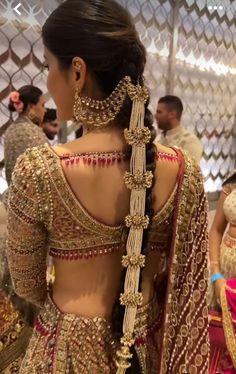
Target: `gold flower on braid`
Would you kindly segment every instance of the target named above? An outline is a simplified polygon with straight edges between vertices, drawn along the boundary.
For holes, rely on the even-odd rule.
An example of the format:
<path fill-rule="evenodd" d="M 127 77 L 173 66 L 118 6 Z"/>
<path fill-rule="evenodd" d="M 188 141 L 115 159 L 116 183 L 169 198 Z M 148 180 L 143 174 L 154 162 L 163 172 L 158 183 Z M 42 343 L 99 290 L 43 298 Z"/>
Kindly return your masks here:
<path fill-rule="evenodd" d="M 123 267 L 127 267 L 130 266 L 130 267 L 135 269 L 140 267 L 140 268 L 145 266 L 145 255 L 139 254 L 141 255 L 137 255 L 133 254 L 134 255 L 124 255 L 122 258 L 122 265 Z"/>
<path fill-rule="evenodd" d="M 138 230 L 139 229 L 147 229 L 147 228 L 149 224 L 149 218 L 146 214 L 146 216 L 138 215 L 140 214 L 135 214 L 134 216 L 130 215 L 126 216 L 125 221 L 127 227 L 131 227 Z"/>
<path fill-rule="evenodd" d="M 148 171 L 144 173 L 142 173 L 138 171 L 134 174 L 130 173 L 131 172 L 126 172 L 124 178 L 125 183 L 127 188 L 130 189 L 135 189 L 139 190 L 145 188 L 151 188 L 152 184 L 153 174 L 151 171 Z"/>
<path fill-rule="evenodd" d="M 121 305 L 128 305 L 132 307 L 135 307 L 142 304 L 143 300 L 143 296 L 141 292 L 136 293 L 128 292 L 126 293 L 122 293 L 120 296 L 120 301 Z"/>
<path fill-rule="evenodd" d="M 147 88 L 144 86 L 136 85 L 136 86 L 131 83 L 129 83 L 127 89 L 128 94 L 130 98 L 132 101 L 137 100 L 140 102 L 146 103 L 149 97 L 149 93 Z"/>
<path fill-rule="evenodd" d="M 147 128 L 135 129 L 136 130 L 128 129 L 130 130 L 126 129 L 124 131 L 124 136 L 127 143 L 132 146 L 135 145 L 139 146 L 144 145 L 149 143 L 151 138 L 151 131 L 146 127 Z"/>

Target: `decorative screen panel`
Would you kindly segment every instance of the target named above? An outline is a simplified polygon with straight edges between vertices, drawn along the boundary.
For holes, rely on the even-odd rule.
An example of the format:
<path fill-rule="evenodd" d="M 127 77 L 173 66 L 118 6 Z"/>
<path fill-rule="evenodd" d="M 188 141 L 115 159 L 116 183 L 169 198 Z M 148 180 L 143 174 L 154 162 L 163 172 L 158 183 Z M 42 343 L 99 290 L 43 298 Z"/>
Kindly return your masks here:
<path fill-rule="evenodd" d="M 28 84 L 33 84 L 38 86 L 44 93 L 46 90 L 46 77 L 42 70 L 43 56 L 43 50 L 41 38 L 41 27 L 52 10 L 58 5 L 59 1 L 51 0 L 46 2 L 34 0 L 28 1 L 21 1 L 21 6 L 18 8 L 22 15 L 17 14 L 13 9 L 19 2 L 12 0 L 1 0 L 0 5 L 0 74 L 1 78 L 0 97 L 1 102 L 0 111 L 0 136 L 4 133 L 6 127 L 10 119 L 10 115 L 7 108 L 9 94 L 12 89 L 17 89 L 22 86 Z"/>
<path fill-rule="evenodd" d="M 180 22 L 178 44 L 178 50 L 176 56 L 176 63 L 175 94 L 182 98 L 186 107 L 183 119 L 185 126 L 196 132 L 204 146 L 204 155 L 201 162 L 201 167 L 206 180 L 205 185 L 207 191 L 212 192 L 220 189 L 222 181 L 229 170 L 235 166 L 236 154 L 236 148 L 234 142 L 235 133 L 236 91 L 236 1 L 228 1 L 214 2 L 208 2 L 208 7 L 205 0 L 186 0 L 179 3 L 183 4 L 179 8 Z M 220 2 L 224 7 L 220 6 Z"/>
<path fill-rule="evenodd" d="M 155 110 L 158 98 L 166 93 L 167 78 L 168 74 L 168 63 L 167 58 L 169 54 L 171 35 L 172 13 L 172 6 L 170 1 L 163 1 L 152 0 L 148 1 L 142 0 L 118 0 L 118 2 L 127 8 L 131 14 L 135 22 L 140 38 L 147 50 L 147 63 L 145 73 L 146 82 L 150 88 L 151 96 L 150 106 L 153 112 Z"/>
<path fill-rule="evenodd" d="M 14 89 L 19 89 L 22 85 L 32 84 L 38 86 L 46 94 L 46 74 L 42 71 L 43 55 L 43 49 L 41 37 L 41 29 L 40 25 L 44 23 L 47 17 L 54 8 L 58 5 L 58 1 L 52 0 L 45 2 L 45 7 L 42 0 L 40 4 L 38 0 L 22 1 L 19 10 L 22 15 L 18 15 L 13 9 L 19 2 L 12 0 L 0 0 L 0 77 L 1 81 L 0 88 L 0 160 L 3 159 L 4 132 L 9 124 L 12 120 L 11 115 L 8 110 L 9 94 Z M 0 194 L 6 189 L 6 184 L 4 176 L 4 169 L 0 177 Z M 53 102 L 49 100 L 48 106 L 54 106 Z"/>

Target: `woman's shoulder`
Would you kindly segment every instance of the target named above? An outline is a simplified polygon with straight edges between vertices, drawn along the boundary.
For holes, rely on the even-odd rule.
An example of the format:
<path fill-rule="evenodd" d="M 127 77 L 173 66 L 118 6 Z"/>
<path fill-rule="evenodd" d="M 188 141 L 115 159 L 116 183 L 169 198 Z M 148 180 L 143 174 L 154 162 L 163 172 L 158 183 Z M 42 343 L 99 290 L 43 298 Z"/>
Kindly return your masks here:
<path fill-rule="evenodd" d="M 17 134 L 17 127 L 18 127 L 16 122 L 12 122 L 7 128 L 4 134 L 4 142 L 9 139 L 9 141 L 16 132 Z"/>
<path fill-rule="evenodd" d="M 177 170 L 182 169 L 182 170 L 186 169 L 187 165 L 191 166 L 192 169 L 195 169 L 200 170 L 200 169 L 197 163 L 194 158 L 193 158 L 186 152 L 179 148 L 175 147 L 167 147 L 158 143 L 156 144 L 155 144 L 157 149 L 156 160 L 157 164 L 157 168 L 161 168 L 164 172 L 168 173 L 172 171 L 174 174 Z"/>
<path fill-rule="evenodd" d="M 50 153 L 49 147 L 50 149 L 50 145 L 47 143 L 45 143 L 26 149 L 23 154 L 18 157 L 25 160 L 29 159 L 32 160 L 38 160 L 38 157 L 41 156 L 45 155 L 46 156 L 49 151 Z"/>
<path fill-rule="evenodd" d="M 24 126 L 31 124 L 27 119 L 23 117 L 20 117 L 16 119 L 11 122 L 8 127 L 6 131 L 6 132 L 9 131 L 13 130 L 15 127 L 15 129 L 24 127 Z"/>
<path fill-rule="evenodd" d="M 157 152 L 168 153 L 166 154 L 176 155 L 176 148 L 174 147 L 168 147 L 161 144 L 157 142 L 158 143 L 155 143 L 157 150 Z"/>
<path fill-rule="evenodd" d="M 222 185 L 223 189 L 222 187 L 223 192 L 227 195 L 231 193 L 232 191 L 236 189 L 236 169 L 232 169 L 228 174 Z"/>
<path fill-rule="evenodd" d="M 185 179 L 191 182 L 183 184 L 190 187 L 188 188 L 192 188 L 190 184 L 194 186 L 199 185 L 203 184 L 203 180 L 201 172 L 198 164 L 189 154 L 185 152 L 181 149 L 173 147 L 166 147 L 160 144 L 156 144 L 157 151 L 156 162 L 155 177 L 156 181 L 154 190 L 154 194 L 158 197 L 159 195 L 165 201 L 171 194 L 179 183 Z"/>
<path fill-rule="evenodd" d="M 186 173 L 190 172 L 202 176 L 201 170 L 199 165 L 195 159 L 189 153 L 184 151 L 184 150 L 177 147 L 167 147 L 157 143 L 156 146 L 157 150 L 157 154 L 156 158 L 157 162 L 157 166 L 159 169 L 162 164 L 163 172 L 168 173 L 175 173 L 177 169 L 179 173 Z"/>
<path fill-rule="evenodd" d="M 42 132 L 43 133 L 42 129 L 36 125 L 24 119 L 18 119 L 10 124 L 5 132 L 4 137 L 5 141 L 11 141 L 11 139 L 14 139 L 14 142 L 19 136 L 22 140 L 25 137 L 30 138 L 37 134 Z"/>
<path fill-rule="evenodd" d="M 189 153 L 185 151 L 181 148 L 175 146 L 171 147 L 168 147 L 163 145 L 159 143 L 155 143 L 157 149 L 157 153 L 158 159 L 169 161 L 173 160 L 172 159 L 176 160 L 175 159 L 179 162 L 183 161 L 184 162 L 189 162 L 193 164 L 194 165 L 198 165 L 198 164 L 194 157 L 192 157 Z M 166 155 L 164 154 L 171 156 L 170 158 L 166 157 L 161 157 L 162 155 Z M 159 157 L 158 155 L 159 153 Z"/>
<path fill-rule="evenodd" d="M 29 148 L 22 153 L 17 159 L 17 161 L 14 170 L 14 174 L 29 174 L 29 170 L 32 170 L 33 174 L 34 173 L 40 174 L 39 173 L 42 168 L 42 156 L 47 154 L 48 148 L 47 144 L 43 144 L 38 146 L 30 148 Z"/>
<path fill-rule="evenodd" d="M 34 204 L 42 206 L 49 206 L 50 201 L 50 190 L 49 175 L 44 156 L 47 151 L 47 144 L 27 149 L 23 154 L 18 157 L 12 176 L 10 187 L 10 195 L 12 199 L 17 199 L 19 194 L 20 197 L 24 196 L 23 200 L 26 205 L 29 205 L 24 209 L 31 209 L 33 205 L 28 204 L 29 201 Z M 40 214 L 42 219 L 43 214 L 50 216 L 47 211 L 42 211 Z M 14 192 L 12 195 L 12 191 Z"/>
<path fill-rule="evenodd" d="M 69 143 L 61 144 L 57 144 L 51 147 L 51 149 L 56 155 L 61 156 L 61 155 L 68 154 L 72 153 L 71 147 L 71 143 L 73 146 L 73 142 L 67 142 Z"/>
<path fill-rule="evenodd" d="M 63 144 L 60 143 L 55 145 L 51 147 L 55 154 L 59 156 L 65 155 L 71 155 L 79 153 L 87 153 L 89 149 L 92 153 L 93 149 L 96 151 L 99 151 L 97 141 L 96 143 L 90 142 L 85 138 L 87 137 L 81 137 L 81 138 L 73 140 Z"/>

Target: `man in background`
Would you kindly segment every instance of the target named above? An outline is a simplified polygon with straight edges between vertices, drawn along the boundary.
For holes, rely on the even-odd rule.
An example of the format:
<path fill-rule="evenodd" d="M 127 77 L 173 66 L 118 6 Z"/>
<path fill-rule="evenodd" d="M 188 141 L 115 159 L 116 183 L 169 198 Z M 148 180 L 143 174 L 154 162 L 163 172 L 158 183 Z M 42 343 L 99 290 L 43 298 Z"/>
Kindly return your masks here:
<path fill-rule="evenodd" d="M 58 134 L 60 130 L 60 128 L 59 124 L 57 120 L 57 114 L 55 109 L 46 108 L 46 113 L 45 113 L 42 125 L 41 124 L 42 129 L 47 137 L 50 141 L 53 141 Z"/>
<path fill-rule="evenodd" d="M 181 100 L 176 96 L 169 95 L 161 98 L 158 102 L 156 113 L 155 117 L 159 128 L 162 132 L 161 138 L 159 139 L 159 143 L 166 146 L 176 146 L 185 150 L 199 162 L 202 156 L 203 150 L 203 146 L 197 136 L 189 131 L 181 125 L 181 119 L 183 111 L 183 105 Z"/>

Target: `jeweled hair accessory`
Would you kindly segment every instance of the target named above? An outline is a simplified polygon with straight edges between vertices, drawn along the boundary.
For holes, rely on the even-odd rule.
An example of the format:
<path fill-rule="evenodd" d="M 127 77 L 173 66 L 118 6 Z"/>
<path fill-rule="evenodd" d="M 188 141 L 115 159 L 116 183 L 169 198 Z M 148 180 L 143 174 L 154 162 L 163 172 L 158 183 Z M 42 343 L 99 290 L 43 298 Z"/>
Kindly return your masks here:
<path fill-rule="evenodd" d="M 153 176 L 152 172 L 146 171 L 146 145 L 151 141 L 151 132 L 148 128 L 144 127 L 145 105 L 149 97 L 149 93 L 146 87 L 132 84 L 131 77 L 125 76 L 118 84 L 112 93 L 107 99 L 100 101 L 85 97 L 81 95 L 78 89 L 76 90 L 74 108 L 74 120 L 80 123 L 91 129 L 102 129 L 111 123 L 119 113 L 127 96 L 132 102 L 132 109 L 129 129 L 124 130 L 124 136 L 127 142 L 132 148 L 129 172 L 125 173 L 124 180 L 127 187 L 131 190 L 130 207 L 130 212 L 125 219 L 126 226 L 130 229 L 126 245 L 126 253 L 122 259 L 122 264 L 126 269 L 126 274 L 124 287 L 124 291 L 120 296 L 120 303 L 125 306 L 125 310 L 123 324 L 123 335 L 120 342 L 120 348 L 117 352 L 117 374 L 124 374 L 127 368 L 131 366 L 130 360 L 132 356 L 130 349 L 134 342 L 133 337 L 137 307 L 142 304 L 143 298 L 142 294 L 138 289 L 141 268 L 145 266 L 145 256 L 141 254 L 143 233 L 143 230 L 148 228 L 149 224 L 149 218 L 145 213 L 146 189 L 151 188 L 152 184 Z"/>
<path fill-rule="evenodd" d="M 134 174 L 127 172 L 125 174 L 124 178 L 126 186 L 129 190 L 136 189 L 151 188 L 152 184 L 153 175 L 151 171 L 147 171 L 146 173 L 137 172 Z"/>
<path fill-rule="evenodd" d="M 113 121 L 121 109 L 127 96 L 127 87 L 131 81 L 131 77 L 125 76 L 118 84 L 114 90 L 109 97 L 104 100 L 97 100 L 86 97 L 81 95 L 78 88 L 76 90 L 74 106 L 73 111 L 75 121 L 84 125 L 88 128 L 93 129 L 101 129 L 105 127 L 112 121 Z"/>
<path fill-rule="evenodd" d="M 20 93 L 17 91 L 13 91 L 12 93 L 11 91 L 10 98 L 11 102 L 12 102 L 15 109 L 18 113 L 22 113 L 24 109 L 24 104 L 20 99 Z"/>
<path fill-rule="evenodd" d="M 130 79 L 127 85 L 127 92 L 129 97 L 133 102 L 129 128 L 124 131 L 125 138 L 128 144 L 132 146 L 132 151 L 130 163 L 130 171 L 125 173 L 124 180 L 127 188 L 131 190 L 130 208 L 130 212 L 125 219 L 126 226 L 129 228 L 129 233 L 126 246 L 126 253 L 122 258 L 122 265 L 127 269 L 124 286 L 124 291 L 120 296 L 120 303 L 125 306 L 125 310 L 123 324 L 123 336 L 120 341 L 121 345 L 117 353 L 117 374 L 123 374 L 131 365 L 130 361 L 132 357 L 130 349 L 134 342 L 133 336 L 137 309 L 142 303 L 143 299 L 142 293 L 138 291 L 140 274 L 141 268 L 145 266 L 145 256 L 141 254 L 143 234 L 143 230 L 148 228 L 149 224 L 149 218 L 145 213 L 146 189 L 152 186 L 153 175 L 151 171 L 146 171 L 146 145 L 151 141 L 151 133 L 149 129 L 144 127 L 145 105 L 148 99 L 149 95 L 147 88 L 140 85 L 133 85 Z"/>

